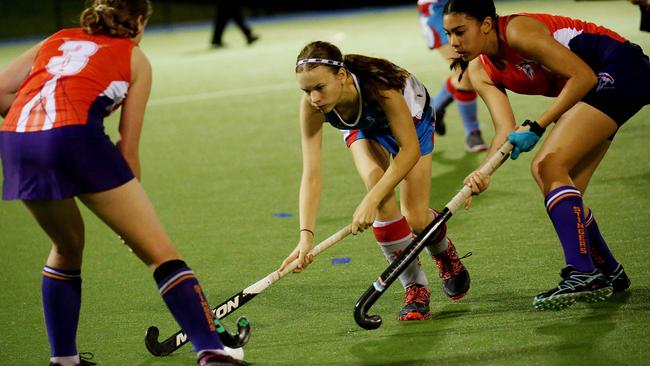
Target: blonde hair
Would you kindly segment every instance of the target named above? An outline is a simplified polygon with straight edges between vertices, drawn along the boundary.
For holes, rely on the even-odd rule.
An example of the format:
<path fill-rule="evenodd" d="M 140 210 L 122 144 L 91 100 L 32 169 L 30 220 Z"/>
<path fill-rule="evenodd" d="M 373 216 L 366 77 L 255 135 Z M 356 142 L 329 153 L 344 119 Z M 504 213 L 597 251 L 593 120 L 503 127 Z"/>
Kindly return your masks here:
<path fill-rule="evenodd" d="M 90 0 L 85 10 L 81 13 L 80 20 L 81 27 L 89 34 L 98 34 L 120 38 L 132 38 L 138 35 L 138 17 L 142 16 L 142 23 L 146 22 L 152 14 L 152 7 L 149 0 Z"/>

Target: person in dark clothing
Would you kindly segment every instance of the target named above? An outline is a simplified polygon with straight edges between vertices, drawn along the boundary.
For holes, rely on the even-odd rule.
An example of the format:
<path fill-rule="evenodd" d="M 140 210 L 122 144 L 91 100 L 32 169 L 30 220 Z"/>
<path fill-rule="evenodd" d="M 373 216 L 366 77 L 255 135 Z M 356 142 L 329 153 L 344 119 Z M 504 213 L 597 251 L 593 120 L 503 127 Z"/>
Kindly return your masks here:
<path fill-rule="evenodd" d="M 253 34 L 251 29 L 245 22 L 241 6 L 238 2 L 225 0 L 215 0 L 215 13 L 213 25 L 213 34 L 211 43 L 213 47 L 223 47 L 222 38 L 224 30 L 229 20 L 233 19 L 246 38 L 247 44 L 251 44 L 259 39 L 259 36 Z"/>
<path fill-rule="evenodd" d="M 630 2 L 639 6 L 641 14 L 640 29 L 641 31 L 650 32 L 650 0 L 627 0 Z"/>

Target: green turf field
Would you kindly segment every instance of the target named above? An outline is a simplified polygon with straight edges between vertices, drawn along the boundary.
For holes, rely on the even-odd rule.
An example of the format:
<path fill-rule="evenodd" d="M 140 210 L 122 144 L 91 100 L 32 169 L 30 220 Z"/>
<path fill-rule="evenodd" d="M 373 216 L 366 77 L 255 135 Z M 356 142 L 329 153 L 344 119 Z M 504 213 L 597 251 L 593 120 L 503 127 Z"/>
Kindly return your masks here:
<path fill-rule="evenodd" d="M 463 300 L 453 304 L 442 294 L 434 263 L 423 256 L 423 265 L 430 275 L 432 320 L 406 324 L 394 320 L 403 298 L 398 283 L 371 309 L 384 317 L 384 325 L 376 331 L 361 330 L 352 318 L 353 304 L 387 265 L 370 232 L 348 238 L 324 254 L 302 275 L 289 275 L 228 318 L 225 323 L 232 327 L 238 314 L 250 317 L 253 335 L 246 349 L 246 359 L 257 365 L 366 365 L 371 366 L 456 365 L 635 365 L 650 364 L 650 276 L 643 263 L 650 255 L 649 167 L 644 146 L 650 137 L 650 108 L 645 108 L 623 127 L 585 195 L 607 240 L 633 281 L 628 293 L 596 305 L 579 304 L 562 312 L 537 312 L 530 309 L 533 295 L 556 284 L 563 261 L 560 246 L 544 211 L 543 200 L 528 172 L 532 153 L 503 166 L 493 178 L 490 191 L 475 199 L 472 210 L 461 212 L 450 221 L 450 234 L 461 253 L 474 253 L 464 262 L 472 274 L 472 289 Z M 142 44 L 154 67 L 154 84 L 142 140 L 143 182 L 173 240 L 197 274 L 211 303 L 217 304 L 276 269 L 298 240 L 297 200 L 301 166 L 297 112 L 300 93 L 292 73 L 296 55 L 305 42 L 322 39 L 337 43 L 345 53 L 363 53 L 387 58 L 415 73 L 434 93 L 447 75 L 446 66 L 437 53 L 428 51 L 420 35 L 415 7 L 332 16 L 290 19 L 254 24 L 262 39 L 252 47 L 245 47 L 243 37 L 232 27 L 226 32 L 227 49 L 208 50 L 210 27 L 147 33 Z M 158 324 L 164 337 L 178 329 L 159 296 L 151 274 L 106 226 L 85 210 L 87 246 L 83 271 L 84 287 L 78 349 L 93 352 L 100 365 L 191 365 L 195 361 L 189 345 L 167 358 L 153 358 L 142 345 L 146 327 Z M 49 353 L 40 300 L 40 272 L 49 248 L 48 241 L 19 202 L 0 202 L 0 279 L 0 365 L 46 365 Z M 365 190 L 337 131 L 328 127 L 325 138 L 324 188 L 316 238 L 322 240 L 347 224 Z M 509 1 L 497 3 L 500 14 L 522 11 L 555 13 L 592 20 L 610 27 L 650 51 L 650 34 L 638 32 L 639 10 L 625 1 L 578 2 L 570 1 Z M 448 135 L 436 140 L 431 207 L 441 207 L 456 193 L 464 177 L 480 162 L 481 156 L 464 153 L 462 131 L 456 108 L 449 108 Z M 512 95 L 517 119 L 533 119 L 540 115 L 550 99 Z M 30 45 L 22 44 L 0 47 L 0 68 Z M 491 137 L 491 122 L 483 105 L 479 112 L 485 135 Z M 334 257 L 352 257 L 350 264 L 331 265 Z M 105 121 L 114 136 L 117 118 Z M 273 213 L 287 212 L 295 216 L 279 219 Z"/>

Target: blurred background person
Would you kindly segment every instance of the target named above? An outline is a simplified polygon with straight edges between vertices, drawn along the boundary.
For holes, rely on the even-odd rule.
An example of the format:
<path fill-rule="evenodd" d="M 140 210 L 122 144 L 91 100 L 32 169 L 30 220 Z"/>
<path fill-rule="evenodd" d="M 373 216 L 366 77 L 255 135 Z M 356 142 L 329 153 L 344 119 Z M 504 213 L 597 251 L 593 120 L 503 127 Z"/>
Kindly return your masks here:
<path fill-rule="evenodd" d="M 213 26 L 212 47 L 218 48 L 224 46 L 222 39 L 223 33 L 229 20 L 232 19 L 242 32 L 246 38 L 247 44 L 251 44 L 259 39 L 258 35 L 253 34 L 251 28 L 246 22 L 244 18 L 240 2 L 227 0 L 215 0 L 215 12 Z"/>
<path fill-rule="evenodd" d="M 640 28 L 641 31 L 650 32 L 650 0 L 627 0 L 633 4 L 638 5 L 641 13 Z"/>
<path fill-rule="evenodd" d="M 488 150 L 482 137 L 477 116 L 477 95 L 472 86 L 468 77 L 462 77 L 459 70 L 455 69 L 448 78 L 444 81 L 439 90 L 433 97 L 433 106 L 435 110 L 435 132 L 441 136 L 446 134 L 446 125 L 444 120 L 446 109 L 452 102 L 456 103 L 465 133 L 465 149 L 469 152 L 480 152 Z M 443 18 L 442 11 L 448 0 L 418 0 L 417 5 L 420 18 L 422 34 L 426 41 L 428 48 L 432 50 L 438 50 L 449 66 L 456 55 L 449 45 L 447 37 L 443 29 Z"/>

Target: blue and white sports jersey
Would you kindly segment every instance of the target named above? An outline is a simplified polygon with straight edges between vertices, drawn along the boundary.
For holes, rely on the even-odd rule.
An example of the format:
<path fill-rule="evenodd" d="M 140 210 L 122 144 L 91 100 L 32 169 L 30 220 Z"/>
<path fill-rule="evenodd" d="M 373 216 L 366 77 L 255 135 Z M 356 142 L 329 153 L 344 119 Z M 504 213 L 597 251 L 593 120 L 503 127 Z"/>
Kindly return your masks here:
<path fill-rule="evenodd" d="M 399 145 L 390 128 L 389 122 L 384 112 L 375 106 L 370 106 L 366 103 L 360 87 L 361 81 L 352 73 L 354 82 L 360 96 L 360 107 L 354 121 L 346 121 L 334 110 L 325 114 L 326 121 L 334 127 L 341 130 L 347 146 L 360 139 L 371 139 L 377 141 L 393 156 L 399 152 Z M 430 98 L 425 86 L 411 75 L 406 81 L 402 94 L 409 109 L 416 131 L 419 140 L 421 155 L 425 155 L 431 153 L 433 149 L 433 131 L 434 127 L 432 119 L 433 111 Z"/>

